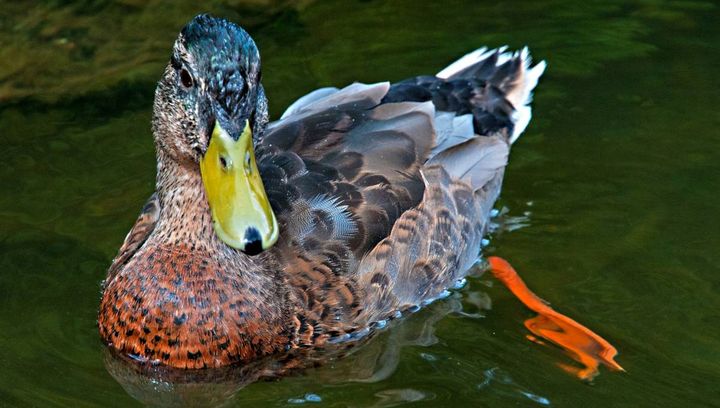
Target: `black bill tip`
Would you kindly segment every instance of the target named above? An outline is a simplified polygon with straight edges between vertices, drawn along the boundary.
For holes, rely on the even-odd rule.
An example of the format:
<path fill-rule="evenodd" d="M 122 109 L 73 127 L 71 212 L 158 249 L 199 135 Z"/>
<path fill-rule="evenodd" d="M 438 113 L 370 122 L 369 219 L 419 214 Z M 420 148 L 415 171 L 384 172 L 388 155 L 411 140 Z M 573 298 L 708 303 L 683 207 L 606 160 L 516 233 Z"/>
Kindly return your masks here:
<path fill-rule="evenodd" d="M 243 252 L 251 256 L 259 254 L 263 251 L 262 240 L 259 231 L 255 228 L 251 227 L 246 230 L 244 238 L 245 242 L 244 248 Z"/>

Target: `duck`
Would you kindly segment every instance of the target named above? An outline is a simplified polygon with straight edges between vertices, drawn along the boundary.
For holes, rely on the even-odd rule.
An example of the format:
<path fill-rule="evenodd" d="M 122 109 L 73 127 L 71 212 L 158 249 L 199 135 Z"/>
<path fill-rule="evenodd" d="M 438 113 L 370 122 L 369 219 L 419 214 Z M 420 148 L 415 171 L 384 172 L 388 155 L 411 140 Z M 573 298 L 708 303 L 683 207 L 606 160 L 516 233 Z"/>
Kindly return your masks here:
<path fill-rule="evenodd" d="M 98 315 L 99 335 L 107 347 L 140 363 L 183 369 L 202 369 L 241 365 L 296 350 L 319 350 L 332 344 L 350 344 L 383 328 L 388 322 L 446 295 L 476 264 L 496 199 L 499 195 L 510 150 L 531 121 L 531 95 L 546 67 L 545 61 L 533 65 L 527 47 L 519 51 L 480 48 L 464 56 L 436 74 L 418 76 L 394 83 L 387 82 L 320 88 L 296 100 L 276 121 L 270 122 L 258 47 L 246 31 L 230 21 L 205 14 L 193 18 L 180 32 L 155 92 L 152 122 L 157 164 L 156 187 L 111 264 L 104 282 Z M 496 260 L 491 262 L 502 281 L 517 281 L 516 273 Z M 612 360 L 614 349 L 604 348 L 606 362 Z"/>

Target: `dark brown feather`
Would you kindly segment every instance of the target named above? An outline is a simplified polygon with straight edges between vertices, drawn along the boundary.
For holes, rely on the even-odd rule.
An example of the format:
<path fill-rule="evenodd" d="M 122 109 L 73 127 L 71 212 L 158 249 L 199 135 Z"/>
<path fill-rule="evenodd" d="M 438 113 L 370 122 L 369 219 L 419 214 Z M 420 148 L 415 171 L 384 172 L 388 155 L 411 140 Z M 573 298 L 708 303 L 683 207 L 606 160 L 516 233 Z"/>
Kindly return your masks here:
<path fill-rule="evenodd" d="M 157 194 L 153 193 L 143 207 L 139 216 L 124 241 L 112 263 L 107 273 L 106 281 L 111 280 L 115 275 L 129 260 L 144 243 L 154 228 L 160 214 L 160 209 Z"/>

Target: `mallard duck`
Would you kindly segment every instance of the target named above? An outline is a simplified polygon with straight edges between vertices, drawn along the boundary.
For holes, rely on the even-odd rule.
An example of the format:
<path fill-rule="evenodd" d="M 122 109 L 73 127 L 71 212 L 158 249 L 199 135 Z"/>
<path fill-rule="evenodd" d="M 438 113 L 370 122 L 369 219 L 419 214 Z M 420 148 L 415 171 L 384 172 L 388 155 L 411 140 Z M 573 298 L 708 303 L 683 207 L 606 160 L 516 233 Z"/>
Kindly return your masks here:
<path fill-rule="evenodd" d="M 529 123 L 531 94 L 545 68 L 544 61 L 533 66 L 527 49 L 517 52 L 482 48 L 471 52 L 435 75 L 414 77 L 397 83 L 353 84 L 343 88 L 322 88 L 300 98 L 287 109 L 279 120 L 269 123 L 258 48 L 245 30 L 223 19 L 200 14 L 182 29 L 156 90 L 152 126 L 157 155 L 157 186 L 111 265 L 104 286 L 98 321 L 101 338 L 113 349 L 136 360 L 180 368 L 208 368 L 248 362 L 292 350 L 350 341 L 366 336 L 406 310 L 416 308 L 442 296 L 465 276 L 477 258 L 493 205 L 499 193 L 510 148 Z"/>

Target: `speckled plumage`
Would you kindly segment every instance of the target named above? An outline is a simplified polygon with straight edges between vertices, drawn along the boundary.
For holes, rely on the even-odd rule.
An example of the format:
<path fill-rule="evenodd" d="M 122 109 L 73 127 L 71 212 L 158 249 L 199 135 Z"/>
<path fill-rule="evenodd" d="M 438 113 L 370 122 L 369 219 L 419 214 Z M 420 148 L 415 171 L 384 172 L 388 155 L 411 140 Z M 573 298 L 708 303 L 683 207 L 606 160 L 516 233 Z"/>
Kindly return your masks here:
<path fill-rule="evenodd" d="M 491 53 L 448 78 L 419 77 L 396 84 L 352 85 L 341 90 L 329 89 L 306 97 L 290 108 L 280 121 L 267 125 L 267 104 L 260 80 L 260 54 L 248 34 L 229 22 L 201 15 L 183 29 L 157 91 L 153 124 L 158 160 L 157 191 L 149 201 L 116 257 L 105 282 L 99 315 L 100 337 L 113 348 L 138 360 L 185 368 L 218 367 L 297 349 L 361 337 L 398 312 L 437 298 L 465 274 L 476 258 L 492 205 L 499 192 L 515 120 L 514 105 L 525 105 L 530 91 L 516 92 L 526 85 L 529 61 L 525 54 L 514 54 L 498 64 L 499 52 Z M 225 245 L 215 234 L 197 162 L 207 148 L 212 121 L 219 120 L 236 135 L 246 117 L 252 121 L 258 165 L 267 194 L 280 226 L 280 240 L 269 250 L 252 257 Z M 193 87 L 186 87 L 185 69 L 192 75 Z"/>

